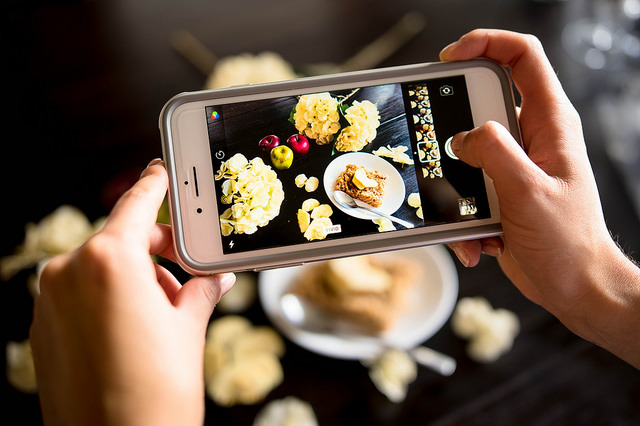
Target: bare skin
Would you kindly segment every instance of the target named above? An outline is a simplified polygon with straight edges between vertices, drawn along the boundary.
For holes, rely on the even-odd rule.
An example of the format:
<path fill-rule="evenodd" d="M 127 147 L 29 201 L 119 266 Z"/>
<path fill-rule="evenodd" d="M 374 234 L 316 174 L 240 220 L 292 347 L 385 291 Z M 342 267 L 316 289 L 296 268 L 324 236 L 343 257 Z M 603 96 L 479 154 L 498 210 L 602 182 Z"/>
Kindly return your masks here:
<path fill-rule="evenodd" d="M 621 251 L 610 236 L 603 215 L 597 187 L 587 155 L 580 118 L 565 94 L 539 41 L 534 37 L 505 31 L 475 30 L 445 48 L 441 53 L 441 59 L 447 61 L 486 57 L 509 67 L 522 100 L 519 117 L 524 147 L 524 151 L 505 128 L 498 123 L 490 122 L 470 131 L 456 135 L 451 143 L 454 153 L 462 160 L 473 166 L 482 168 L 494 181 L 498 195 L 504 234 L 503 239 L 493 238 L 455 243 L 450 245 L 462 263 L 470 267 L 477 264 L 482 253 L 496 256 L 504 272 L 525 296 L 549 310 L 575 333 L 607 349 L 636 367 L 640 367 L 640 333 L 636 325 L 640 319 L 640 270 Z"/>
<path fill-rule="evenodd" d="M 203 357 L 206 328 L 214 306 L 235 281 L 232 274 L 193 278 L 182 286 L 167 270 L 152 262 L 150 253 L 173 259 L 170 228 L 156 224 L 156 216 L 167 188 L 167 173 L 159 161 L 154 161 L 143 173 L 138 183 L 121 198 L 108 219 L 104 229 L 76 251 L 50 260 L 41 277 L 41 293 L 36 300 L 31 336 L 43 416 L 47 424 L 141 425 L 175 425 L 202 424 L 204 413 Z"/>

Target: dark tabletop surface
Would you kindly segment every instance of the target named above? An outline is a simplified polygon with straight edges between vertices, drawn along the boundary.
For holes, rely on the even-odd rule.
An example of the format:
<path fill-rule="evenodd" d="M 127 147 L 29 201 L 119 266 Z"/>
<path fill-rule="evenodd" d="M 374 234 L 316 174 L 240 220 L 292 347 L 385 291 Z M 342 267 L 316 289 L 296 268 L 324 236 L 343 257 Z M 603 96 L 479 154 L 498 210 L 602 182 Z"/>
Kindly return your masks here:
<path fill-rule="evenodd" d="M 640 252 L 640 223 L 620 165 L 608 155 L 609 138 L 598 102 L 618 93 L 639 68 L 605 72 L 589 70 L 571 58 L 560 42 L 564 25 L 584 16 L 588 9 L 583 1 L 537 2 L 531 0 L 335 1 L 298 0 L 217 2 L 194 0 L 180 1 L 6 1 L 1 8 L 4 81 L 4 128 L 9 130 L 3 138 L 2 177 L 4 228 L 0 255 L 8 255 L 24 240 L 24 224 L 37 221 L 63 203 L 79 207 L 93 220 L 108 213 L 117 195 L 134 180 L 150 159 L 161 156 L 157 118 L 164 103 L 176 93 L 203 88 L 206 76 L 170 46 L 172 33 L 185 28 L 220 57 L 247 52 L 276 51 L 295 64 L 332 61 L 341 62 L 413 9 L 426 16 L 425 30 L 380 65 L 397 65 L 436 60 L 440 49 L 474 27 L 493 27 L 535 33 L 543 42 L 563 84 L 582 116 L 585 134 L 608 225 L 624 249 L 636 255 Z M 458 359 L 458 369 L 452 377 L 441 377 L 422 367 L 404 402 L 394 405 L 375 389 L 359 362 L 333 359 L 311 353 L 289 341 L 283 362 L 285 381 L 268 396 L 267 401 L 293 395 L 312 403 L 321 424 L 542 424 L 640 424 L 640 373 L 615 357 L 573 335 L 552 316 L 523 297 L 502 274 L 494 259 L 486 258 L 474 269 L 465 269 L 456 261 L 460 285 L 459 296 L 484 296 L 494 305 L 517 313 L 522 327 L 511 351 L 492 364 L 478 364 L 467 358 L 463 341 L 454 336 L 448 323 L 427 344 Z M 1 285 L 2 344 L 28 337 L 32 299 L 25 287 L 26 272 Z M 40 424 L 37 397 L 15 391 L 2 377 L 2 424 Z M 250 424 L 263 404 L 222 409 L 207 401 L 207 424 Z M 259 304 L 246 313 L 255 324 L 268 322 Z"/>

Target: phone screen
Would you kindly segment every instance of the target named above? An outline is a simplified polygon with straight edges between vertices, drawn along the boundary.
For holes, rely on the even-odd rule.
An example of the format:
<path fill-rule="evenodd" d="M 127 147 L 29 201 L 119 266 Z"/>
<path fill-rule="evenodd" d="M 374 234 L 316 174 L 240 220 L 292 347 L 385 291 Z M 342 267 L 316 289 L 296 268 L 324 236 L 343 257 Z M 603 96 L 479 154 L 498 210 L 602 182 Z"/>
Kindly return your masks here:
<path fill-rule="evenodd" d="M 342 190 L 363 204 L 408 222 L 414 227 L 425 227 L 487 218 L 491 216 L 483 172 L 458 160 L 450 149 L 451 137 L 458 132 L 473 129 L 473 121 L 464 75 L 411 82 L 379 85 L 319 93 L 303 93 L 294 96 L 207 106 L 205 111 L 214 172 L 215 187 L 222 235 L 223 253 L 227 254 L 405 229 L 403 225 L 385 220 L 367 210 L 346 208 L 337 202 L 334 191 Z"/>

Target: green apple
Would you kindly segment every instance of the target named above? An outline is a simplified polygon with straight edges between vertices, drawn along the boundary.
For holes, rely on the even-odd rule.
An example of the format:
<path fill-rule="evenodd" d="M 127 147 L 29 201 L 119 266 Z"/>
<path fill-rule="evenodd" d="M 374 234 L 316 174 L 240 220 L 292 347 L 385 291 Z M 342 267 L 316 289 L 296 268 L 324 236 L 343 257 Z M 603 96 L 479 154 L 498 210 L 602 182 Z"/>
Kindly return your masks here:
<path fill-rule="evenodd" d="M 281 170 L 287 169 L 291 167 L 294 158 L 294 154 L 291 148 L 285 145 L 281 145 L 274 148 L 270 151 L 270 156 L 272 164 L 278 169 Z"/>

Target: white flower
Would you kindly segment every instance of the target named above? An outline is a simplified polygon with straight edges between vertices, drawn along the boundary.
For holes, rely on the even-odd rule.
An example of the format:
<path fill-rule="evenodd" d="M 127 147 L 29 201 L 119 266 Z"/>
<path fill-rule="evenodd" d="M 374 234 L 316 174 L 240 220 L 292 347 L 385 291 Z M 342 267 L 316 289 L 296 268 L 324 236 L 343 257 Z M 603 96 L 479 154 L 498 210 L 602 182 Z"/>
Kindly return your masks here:
<path fill-rule="evenodd" d="M 288 80 L 293 79 L 297 77 L 292 66 L 279 55 L 272 52 L 263 52 L 256 55 L 246 53 L 241 55 L 224 58 L 218 61 L 214 70 L 209 77 L 204 87 L 210 89 L 223 88 L 238 85 L 252 84 Z"/>

